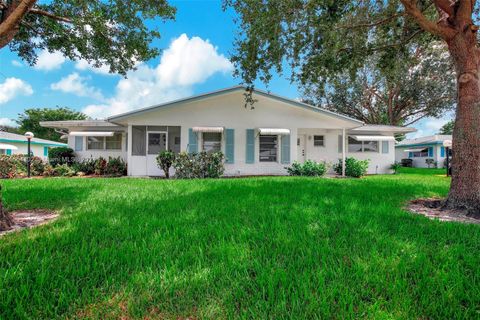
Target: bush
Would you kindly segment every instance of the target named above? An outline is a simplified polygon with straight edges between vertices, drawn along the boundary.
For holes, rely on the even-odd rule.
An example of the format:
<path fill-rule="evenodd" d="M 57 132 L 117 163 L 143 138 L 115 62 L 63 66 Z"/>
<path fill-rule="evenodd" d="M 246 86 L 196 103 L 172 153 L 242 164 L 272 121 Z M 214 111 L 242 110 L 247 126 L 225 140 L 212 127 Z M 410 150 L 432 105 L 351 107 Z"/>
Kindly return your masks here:
<path fill-rule="evenodd" d="M 77 172 L 81 172 L 87 175 L 95 174 L 95 170 L 96 160 L 92 158 L 88 158 L 78 162 L 74 162 L 72 165 L 72 169 L 73 169 Z"/>
<path fill-rule="evenodd" d="M 171 151 L 163 151 L 159 153 L 159 154 L 156 158 L 157 164 L 159 168 L 163 170 L 167 179 L 169 178 L 169 171 L 171 166 L 172 166 L 175 159 L 175 154 Z"/>
<path fill-rule="evenodd" d="M 107 162 L 103 157 L 99 157 L 99 158 L 95 160 L 95 167 L 94 174 L 99 175 L 104 175 L 107 164 Z"/>
<path fill-rule="evenodd" d="M 0 155 L 0 178 L 7 179 L 16 177 L 18 174 L 18 163 L 14 160 L 12 156 L 4 155 Z"/>
<path fill-rule="evenodd" d="M 294 162 L 291 167 L 286 167 L 288 173 L 292 176 L 322 176 L 326 173 L 327 169 L 327 167 L 325 163 L 317 163 L 316 161 L 308 160 L 302 164 L 298 162 Z"/>
<path fill-rule="evenodd" d="M 71 177 L 75 175 L 76 174 L 75 171 L 66 164 L 62 164 L 55 167 L 53 169 L 54 176 Z"/>
<path fill-rule="evenodd" d="M 397 162 L 393 163 L 390 167 L 390 169 L 394 171 L 394 174 L 397 174 L 398 170 L 402 167 L 401 163 Z"/>
<path fill-rule="evenodd" d="M 52 177 L 56 175 L 56 173 L 53 168 L 50 164 L 46 164 L 44 168 L 43 175 L 45 177 Z"/>
<path fill-rule="evenodd" d="M 70 165 L 73 163 L 75 158 L 73 149 L 66 147 L 54 147 L 56 148 L 51 148 L 49 151 L 49 162 L 52 167 L 56 167 L 56 166 L 65 164 Z"/>
<path fill-rule="evenodd" d="M 196 153 L 190 154 L 185 152 L 181 152 L 176 157 L 173 163 L 173 167 L 175 168 L 175 177 L 180 179 L 203 178 L 217 178 L 222 176 L 224 172 L 224 157 L 223 153 L 219 152 L 209 154 L 205 152 Z"/>
<path fill-rule="evenodd" d="M 352 157 L 348 157 L 350 158 L 346 158 L 345 163 L 346 164 L 345 171 L 346 176 L 353 177 L 359 177 L 364 176 L 367 172 L 370 160 L 358 160 Z M 341 160 L 340 158 L 338 163 L 334 165 L 333 170 L 339 175 L 343 174 L 342 173 L 342 158 Z"/>
<path fill-rule="evenodd" d="M 126 175 L 127 167 L 127 166 L 124 160 L 120 157 L 115 158 L 109 157 L 109 158 L 108 162 L 106 162 L 104 170 L 104 174 L 112 176 L 121 176 Z"/>
<path fill-rule="evenodd" d="M 428 168 L 434 167 L 435 169 L 437 166 L 436 162 L 435 160 L 431 158 L 427 158 L 426 160 L 425 158 L 425 163 L 426 163 Z"/>
<path fill-rule="evenodd" d="M 44 161 L 39 157 L 35 156 L 31 158 L 30 166 L 31 170 L 31 175 L 35 176 L 39 176 L 43 175 L 45 165 Z"/>

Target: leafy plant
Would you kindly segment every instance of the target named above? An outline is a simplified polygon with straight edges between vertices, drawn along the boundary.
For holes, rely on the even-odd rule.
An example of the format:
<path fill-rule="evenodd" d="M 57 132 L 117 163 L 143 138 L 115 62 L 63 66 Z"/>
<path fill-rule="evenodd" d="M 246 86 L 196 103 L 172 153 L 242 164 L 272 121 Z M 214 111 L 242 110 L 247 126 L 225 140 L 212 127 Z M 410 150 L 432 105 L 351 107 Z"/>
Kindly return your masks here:
<path fill-rule="evenodd" d="M 56 166 L 64 164 L 71 165 L 74 161 L 75 157 L 73 149 L 66 147 L 54 147 L 56 148 L 51 148 L 49 151 L 49 162 L 52 167 L 56 167 Z"/>
<path fill-rule="evenodd" d="M 62 164 L 53 168 L 53 170 L 54 176 L 71 177 L 75 175 L 76 174 L 74 170 L 66 164 Z"/>
<path fill-rule="evenodd" d="M 103 157 L 99 157 L 99 158 L 95 160 L 95 168 L 94 173 L 97 175 L 104 175 L 107 164 L 107 162 Z"/>
<path fill-rule="evenodd" d="M 428 168 L 429 168 L 433 167 L 431 166 L 436 167 L 436 163 L 434 159 L 430 158 L 426 158 L 428 159 L 425 159 L 425 163 L 426 163 Z"/>
<path fill-rule="evenodd" d="M 350 177 L 354 177 L 358 178 L 364 176 L 367 172 L 370 160 L 358 160 L 352 157 L 349 157 L 345 159 L 345 175 Z M 333 170 L 339 175 L 343 174 L 342 173 L 342 168 L 343 168 L 341 159 L 340 158 L 338 163 L 334 165 Z"/>
<path fill-rule="evenodd" d="M 224 172 L 224 157 L 223 153 L 219 152 L 209 154 L 205 152 L 195 153 L 191 154 L 184 152 L 179 153 L 172 164 L 175 169 L 175 177 L 183 179 L 200 178 L 217 178 L 222 176 Z"/>
<path fill-rule="evenodd" d="M 96 160 L 92 158 L 88 158 L 90 159 L 85 159 L 81 161 L 75 162 L 72 164 L 72 168 L 77 172 L 81 172 L 87 175 L 95 174 L 95 170 Z"/>
<path fill-rule="evenodd" d="M 176 154 L 171 151 L 163 151 L 159 153 L 159 154 L 156 158 L 157 163 L 158 167 L 162 169 L 165 173 L 165 176 L 168 180 L 169 176 L 169 171 L 175 160 L 175 155 Z"/>
<path fill-rule="evenodd" d="M 109 157 L 109 159 L 106 163 L 105 165 L 104 172 L 105 175 L 116 176 L 121 176 L 126 175 L 127 167 L 127 166 L 124 160 L 120 157 Z"/>
<path fill-rule="evenodd" d="M 394 174 L 397 174 L 398 170 L 402 167 L 402 164 L 398 162 L 394 162 L 390 167 L 390 169 L 394 171 Z"/>
<path fill-rule="evenodd" d="M 38 176 L 43 175 L 45 164 L 45 163 L 42 158 L 35 156 L 31 158 L 30 165 L 31 171 L 31 175 L 36 176 Z"/>
<path fill-rule="evenodd" d="M 289 175 L 294 176 L 322 176 L 326 173 L 327 169 L 327 165 L 323 162 L 319 163 L 311 160 L 306 160 L 303 164 L 296 161 L 291 166 L 286 168 Z"/>

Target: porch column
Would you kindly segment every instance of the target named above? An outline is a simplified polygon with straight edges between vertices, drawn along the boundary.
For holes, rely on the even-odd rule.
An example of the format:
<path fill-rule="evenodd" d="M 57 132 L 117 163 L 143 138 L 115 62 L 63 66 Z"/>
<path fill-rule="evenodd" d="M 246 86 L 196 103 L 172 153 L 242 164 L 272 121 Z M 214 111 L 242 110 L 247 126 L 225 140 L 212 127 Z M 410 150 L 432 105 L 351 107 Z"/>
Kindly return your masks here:
<path fill-rule="evenodd" d="M 127 148 L 127 175 L 130 176 L 132 175 L 132 163 L 133 165 L 132 157 L 132 153 L 133 147 L 132 143 L 133 137 L 132 125 L 130 123 L 127 128 L 127 145 L 126 150 Z"/>
<path fill-rule="evenodd" d="M 346 154 L 346 142 L 345 135 L 346 131 L 345 128 L 342 128 L 342 177 L 345 177 L 345 169 L 346 162 L 345 164 Z"/>

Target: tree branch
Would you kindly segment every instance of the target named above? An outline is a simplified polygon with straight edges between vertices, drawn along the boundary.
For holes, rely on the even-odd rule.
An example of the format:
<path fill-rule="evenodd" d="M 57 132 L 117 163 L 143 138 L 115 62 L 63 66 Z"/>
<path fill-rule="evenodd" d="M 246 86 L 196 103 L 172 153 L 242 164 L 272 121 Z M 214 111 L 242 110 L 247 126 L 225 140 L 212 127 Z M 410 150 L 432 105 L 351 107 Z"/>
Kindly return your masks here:
<path fill-rule="evenodd" d="M 72 20 L 66 17 L 56 15 L 47 11 L 36 8 L 31 8 L 33 9 L 30 9 L 29 13 L 45 16 L 52 19 L 59 21 L 68 23 L 72 23 Z"/>
<path fill-rule="evenodd" d="M 10 3 L 6 10 L 7 15 L 4 21 L 0 22 L 0 48 L 4 47 L 14 36 L 16 34 L 20 22 L 30 9 L 35 4 L 36 0 L 15 0 Z"/>
<path fill-rule="evenodd" d="M 433 2 L 436 6 L 436 7 L 440 9 L 450 16 L 450 17 L 454 15 L 454 4 L 452 1 L 448 0 L 433 0 Z"/>
<path fill-rule="evenodd" d="M 375 22 L 371 23 L 364 23 L 349 25 L 339 26 L 339 28 L 346 29 L 365 28 L 375 27 L 376 26 L 381 25 L 394 19 L 398 17 L 404 16 L 406 14 L 405 12 L 401 12 Z"/>

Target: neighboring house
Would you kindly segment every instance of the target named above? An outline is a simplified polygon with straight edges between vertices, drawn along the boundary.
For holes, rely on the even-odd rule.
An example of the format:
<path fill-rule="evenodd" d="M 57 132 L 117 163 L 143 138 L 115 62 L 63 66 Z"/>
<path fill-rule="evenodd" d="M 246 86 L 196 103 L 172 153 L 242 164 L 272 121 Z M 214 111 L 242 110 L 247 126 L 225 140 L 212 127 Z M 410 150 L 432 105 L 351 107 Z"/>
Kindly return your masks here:
<path fill-rule="evenodd" d="M 345 157 L 354 157 L 360 159 L 370 159 L 369 173 L 390 173 L 390 165 L 395 161 L 394 134 L 412 132 L 416 129 L 391 126 L 364 125 L 361 121 L 296 101 L 258 90 L 253 93 L 255 101 L 253 108 L 245 105 L 245 88 L 239 86 L 113 116 L 105 120 L 65 121 L 44 122 L 40 124 L 45 127 L 68 130 L 68 145 L 74 149 L 79 159 L 114 156 L 124 158 L 128 164 L 128 176 L 158 176 L 164 174 L 158 167 L 155 159 L 160 151 L 167 149 L 177 152 L 222 151 L 226 156 L 225 175 L 279 175 L 286 174 L 285 167 L 296 161 L 302 162 L 309 159 L 334 163 Z"/>
<path fill-rule="evenodd" d="M 12 155 L 15 154 L 22 154 L 26 155 L 28 152 L 28 143 L 26 138 L 22 135 L 6 132 L 0 131 L 0 154 Z M 33 156 L 37 156 L 45 160 L 48 158 L 48 152 L 49 148 L 56 147 L 65 147 L 68 145 L 63 143 L 47 140 L 36 138 L 31 139 L 31 151 Z"/>
<path fill-rule="evenodd" d="M 402 159 L 413 159 L 413 167 L 424 168 L 428 167 L 425 159 L 432 159 L 436 162 L 438 167 L 443 167 L 446 156 L 446 149 L 443 145 L 444 141 L 453 139 L 451 135 L 434 135 L 413 139 L 403 140 L 395 146 L 396 161 L 400 163 Z M 450 157 L 451 155 L 451 149 L 449 149 Z"/>

